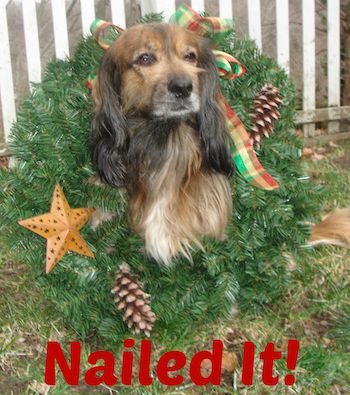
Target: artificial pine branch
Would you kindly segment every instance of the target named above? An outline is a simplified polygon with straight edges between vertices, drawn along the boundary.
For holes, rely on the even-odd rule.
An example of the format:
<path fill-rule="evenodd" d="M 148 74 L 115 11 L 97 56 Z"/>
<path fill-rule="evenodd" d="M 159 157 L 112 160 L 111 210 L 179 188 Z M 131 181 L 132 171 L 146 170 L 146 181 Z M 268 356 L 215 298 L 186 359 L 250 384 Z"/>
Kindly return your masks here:
<path fill-rule="evenodd" d="M 140 18 L 137 22 L 139 24 L 152 23 L 159 22 L 163 22 L 164 18 L 164 13 L 162 12 L 158 13 L 150 13 Z"/>

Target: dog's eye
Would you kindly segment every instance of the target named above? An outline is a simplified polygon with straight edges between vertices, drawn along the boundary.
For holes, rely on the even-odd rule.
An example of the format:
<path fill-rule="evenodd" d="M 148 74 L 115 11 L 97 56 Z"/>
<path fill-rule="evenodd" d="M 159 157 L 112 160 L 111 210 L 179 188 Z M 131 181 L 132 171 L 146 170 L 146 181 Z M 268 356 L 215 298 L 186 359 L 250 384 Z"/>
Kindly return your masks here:
<path fill-rule="evenodd" d="M 152 64 L 155 63 L 156 59 L 154 55 L 149 53 L 145 53 L 141 55 L 140 55 L 137 60 L 137 64 L 144 66 L 147 66 Z"/>
<path fill-rule="evenodd" d="M 189 62 L 195 62 L 197 59 L 197 57 L 195 53 L 194 52 L 191 52 L 187 53 L 184 57 L 185 60 Z"/>

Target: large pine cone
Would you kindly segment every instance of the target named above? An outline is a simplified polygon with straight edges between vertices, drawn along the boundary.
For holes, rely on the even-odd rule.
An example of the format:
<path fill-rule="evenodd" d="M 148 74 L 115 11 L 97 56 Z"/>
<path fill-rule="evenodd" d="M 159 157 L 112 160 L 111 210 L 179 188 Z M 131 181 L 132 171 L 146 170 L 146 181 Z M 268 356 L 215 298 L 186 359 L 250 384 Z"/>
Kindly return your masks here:
<path fill-rule="evenodd" d="M 154 313 L 151 311 L 150 302 L 150 295 L 143 291 L 140 283 L 134 274 L 130 271 L 130 267 L 124 261 L 117 272 L 115 285 L 112 291 L 117 308 L 123 313 L 123 318 L 127 323 L 129 328 L 138 334 L 142 332 L 147 336 L 149 336 L 156 318 Z"/>
<path fill-rule="evenodd" d="M 269 137 L 273 129 L 273 125 L 274 121 L 280 117 L 280 113 L 278 110 L 282 102 L 282 98 L 280 94 L 278 89 L 270 84 L 268 84 L 263 87 L 261 91 L 256 94 L 254 101 L 254 107 L 252 117 L 252 122 L 253 126 L 250 132 L 250 136 L 252 144 L 256 144 L 259 148 L 261 142 L 264 137 Z"/>

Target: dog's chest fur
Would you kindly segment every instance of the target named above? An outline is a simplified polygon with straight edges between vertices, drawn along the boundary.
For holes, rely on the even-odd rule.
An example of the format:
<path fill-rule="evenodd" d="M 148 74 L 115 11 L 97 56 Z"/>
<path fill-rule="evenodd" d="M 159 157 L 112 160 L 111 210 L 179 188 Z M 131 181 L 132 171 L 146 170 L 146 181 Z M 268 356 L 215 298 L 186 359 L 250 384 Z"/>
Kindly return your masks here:
<path fill-rule="evenodd" d="M 152 169 L 153 158 L 151 152 L 138 156 L 143 160 L 133 169 L 139 173 L 129 188 L 130 196 L 130 214 L 135 230 L 144 237 L 146 250 L 150 255 L 159 261 L 168 263 L 173 256 L 182 253 L 190 259 L 190 248 L 193 243 L 200 247 L 200 237 L 205 235 L 221 239 L 225 237 L 225 229 L 231 213 L 231 194 L 229 185 L 225 176 L 217 173 L 203 171 L 201 147 L 197 132 L 189 125 L 181 123 L 167 135 L 160 150 L 157 167 Z"/>

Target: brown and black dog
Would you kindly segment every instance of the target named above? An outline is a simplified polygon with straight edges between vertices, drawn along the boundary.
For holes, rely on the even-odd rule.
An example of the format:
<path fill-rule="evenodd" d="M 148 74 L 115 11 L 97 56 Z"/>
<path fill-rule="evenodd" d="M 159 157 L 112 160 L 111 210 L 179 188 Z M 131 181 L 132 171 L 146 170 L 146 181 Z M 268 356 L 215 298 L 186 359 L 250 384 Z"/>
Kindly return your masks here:
<path fill-rule="evenodd" d="M 201 246 L 200 237 L 209 236 L 222 240 L 231 214 L 231 192 L 227 177 L 233 172 L 233 164 L 229 151 L 230 139 L 226 126 L 217 69 L 210 41 L 176 25 L 166 24 L 135 25 L 121 34 L 116 41 L 106 52 L 101 61 L 98 77 L 92 89 L 95 105 L 94 134 L 94 156 L 101 178 L 113 187 L 125 187 L 130 197 L 129 214 L 132 227 L 144 238 L 146 252 L 161 263 L 169 263 L 172 257 L 182 254 L 190 258 L 191 245 Z"/>

